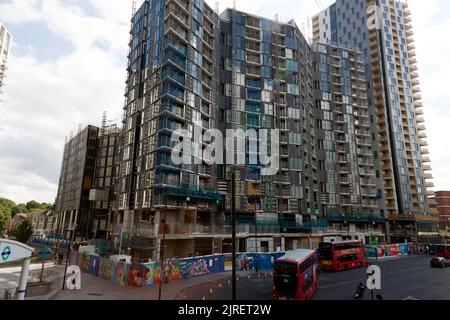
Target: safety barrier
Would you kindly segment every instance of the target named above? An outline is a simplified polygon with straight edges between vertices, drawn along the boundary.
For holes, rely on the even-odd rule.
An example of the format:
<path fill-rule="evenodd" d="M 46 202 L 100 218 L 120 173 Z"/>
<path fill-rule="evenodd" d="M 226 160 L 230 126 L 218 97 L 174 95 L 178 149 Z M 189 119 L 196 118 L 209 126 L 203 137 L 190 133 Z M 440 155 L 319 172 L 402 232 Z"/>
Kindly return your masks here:
<path fill-rule="evenodd" d="M 372 259 L 379 259 L 385 257 L 389 257 L 406 256 L 410 254 L 411 250 L 411 245 L 407 244 L 393 244 L 391 245 L 382 245 L 378 246 L 366 245 L 365 248 L 365 257 Z"/>
<path fill-rule="evenodd" d="M 161 262 L 156 262 L 133 264 L 118 262 L 96 255 L 90 255 L 76 251 L 72 251 L 70 257 L 69 263 L 72 265 L 78 265 L 82 271 L 105 280 L 114 282 L 122 287 L 147 287 L 157 284 L 161 281 L 175 281 L 217 273 L 219 273 L 231 270 L 227 265 L 231 266 L 231 254 L 220 254 L 180 259 L 166 259 L 161 267 Z M 274 260 L 285 254 L 283 253 L 239 253 L 237 256 L 237 265 L 239 269 L 245 268 L 254 269 L 257 264 L 259 270 L 272 270 Z"/>

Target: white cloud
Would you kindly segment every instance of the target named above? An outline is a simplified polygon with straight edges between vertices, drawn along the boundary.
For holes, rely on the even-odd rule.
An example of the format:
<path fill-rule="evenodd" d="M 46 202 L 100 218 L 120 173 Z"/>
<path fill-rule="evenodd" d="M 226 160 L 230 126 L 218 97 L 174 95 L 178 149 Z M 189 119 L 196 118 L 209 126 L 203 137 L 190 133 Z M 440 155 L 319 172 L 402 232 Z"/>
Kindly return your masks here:
<path fill-rule="evenodd" d="M 126 56 L 128 51 L 129 27 L 126 22 L 130 17 L 130 12 L 120 20 L 113 18 L 109 20 L 85 15 L 81 9 L 76 6 L 67 6 L 56 0 L 47 0 L 40 5 L 37 1 L 27 2 L 30 6 L 25 17 L 21 16 L 22 0 L 15 0 L 10 3 L 0 4 L 0 19 L 10 24 L 25 25 L 30 22 L 41 22 L 46 24 L 49 30 L 72 45 L 74 49 L 72 53 L 58 58 L 54 61 L 40 62 L 36 57 L 36 52 L 43 49 L 30 47 L 22 44 L 21 49 L 29 50 L 26 55 L 15 56 L 14 46 L 8 66 L 8 75 L 3 105 L 0 110 L 0 194 L 19 202 L 34 199 L 41 201 L 53 201 L 56 195 L 64 139 L 71 131 L 76 131 L 79 123 L 85 125 L 100 122 L 102 111 L 108 111 L 110 118 L 121 120 L 126 71 Z M 95 46 L 99 42 L 107 46 Z M 131 1 L 122 1 L 128 2 L 131 13 Z"/>
<path fill-rule="evenodd" d="M 450 74 L 450 66 L 448 59 L 450 52 L 450 43 L 447 39 L 450 32 L 450 17 L 446 14 L 450 9 L 450 2 L 443 0 L 415 0 L 408 2 L 411 12 L 419 71 L 426 123 L 432 169 L 435 185 L 435 190 L 450 190 L 450 150 L 450 115 L 448 105 L 450 98 L 450 91 L 448 87 L 448 74 Z"/>
<path fill-rule="evenodd" d="M 34 199 L 41 201 L 53 201 L 56 194 L 64 137 L 77 129 L 78 124 L 99 123 L 102 111 L 107 109 L 112 118 L 121 119 L 126 71 L 126 60 L 132 0 L 86 0 L 96 16 L 92 16 L 73 0 L 43 0 L 13 0 L 0 4 L 0 20 L 8 25 L 26 27 L 29 22 L 46 24 L 49 31 L 72 46 L 74 51 L 53 61 L 38 61 L 38 52 L 44 48 L 32 47 L 22 42 L 19 47 L 27 54 L 18 56 L 14 44 L 8 72 L 4 102 L 0 109 L 0 196 L 6 196 L 18 201 Z M 450 158 L 448 138 L 450 134 L 450 118 L 446 104 L 450 97 L 450 92 L 447 88 L 446 75 L 450 73 L 450 65 L 446 62 L 450 53 L 450 43 L 441 37 L 450 33 L 450 20 L 438 16 L 450 9 L 447 0 L 409 0 L 416 34 L 416 42 L 429 137 L 431 155 L 437 187 L 441 189 L 450 189 Z M 319 5 L 326 6 L 333 0 L 236 0 L 237 9 L 272 18 L 278 13 L 280 22 L 295 18 L 301 29 L 308 18 L 322 9 Z M 233 0 L 220 0 L 220 11 L 233 6 Z M 215 0 L 206 0 L 215 9 Z M 22 41 L 16 37 L 15 42 Z"/>

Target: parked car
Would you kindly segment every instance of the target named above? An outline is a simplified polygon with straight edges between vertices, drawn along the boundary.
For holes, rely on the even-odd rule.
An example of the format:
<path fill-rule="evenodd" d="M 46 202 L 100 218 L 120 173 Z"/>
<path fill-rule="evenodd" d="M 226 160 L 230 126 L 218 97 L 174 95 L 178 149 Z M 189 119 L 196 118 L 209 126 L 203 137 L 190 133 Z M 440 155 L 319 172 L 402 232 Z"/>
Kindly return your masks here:
<path fill-rule="evenodd" d="M 443 268 L 450 267 L 450 260 L 446 259 L 442 257 L 433 257 L 430 263 L 432 268 Z"/>

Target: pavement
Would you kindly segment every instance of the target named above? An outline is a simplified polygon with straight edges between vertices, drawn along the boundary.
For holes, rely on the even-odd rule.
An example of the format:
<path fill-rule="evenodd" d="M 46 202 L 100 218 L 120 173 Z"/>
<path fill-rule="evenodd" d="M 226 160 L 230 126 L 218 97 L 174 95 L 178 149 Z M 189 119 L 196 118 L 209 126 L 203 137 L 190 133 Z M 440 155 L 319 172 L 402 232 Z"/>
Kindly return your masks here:
<path fill-rule="evenodd" d="M 7 289 L 16 289 L 18 286 L 20 276 L 22 268 L 21 266 L 11 266 L 5 265 L 0 268 L 0 291 Z M 45 263 L 44 270 L 44 278 L 48 277 L 55 274 L 64 273 L 64 266 L 56 265 L 52 262 L 47 262 L 49 263 Z M 42 266 L 42 263 L 34 263 L 30 265 L 30 269 L 28 277 L 28 282 L 38 282 Z"/>
<path fill-rule="evenodd" d="M 65 290 L 61 291 L 54 296 L 51 300 L 158 300 L 159 285 L 154 285 L 149 287 L 141 288 L 120 287 L 119 285 L 82 272 L 81 284 L 82 290 Z M 185 289 L 189 288 L 193 288 L 218 281 L 223 281 L 224 279 L 231 278 L 231 272 L 225 272 L 197 277 L 185 280 L 172 281 L 168 284 L 163 284 L 161 290 L 161 296 L 162 300 L 175 300 L 180 293 Z"/>
<path fill-rule="evenodd" d="M 430 267 L 431 257 L 425 256 L 393 258 L 371 261 L 372 265 L 378 265 L 381 269 L 381 282 L 382 290 L 375 293 L 382 295 L 385 300 L 450 300 L 450 268 L 444 269 L 434 269 Z M 321 272 L 319 289 L 313 300 L 352 300 L 356 287 L 361 281 L 365 283 L 366 275 L 366 269 L 363 268 L 344 272 L 332 273 Z M 237 286 L 237 300 L 271 300 L 272 286 L 272 279 L 270 273 L 267 277 L 262 273 L 258 279 L 253 273 L 250 277 L 240 276 Z M 231 300 L 231 286 L 227 283 L 220 286 L 215 282 L 183 291 L 180 299 L 203 300 Z M 367 289 L 363 300 L 371 300 L 371 293 Z"/>

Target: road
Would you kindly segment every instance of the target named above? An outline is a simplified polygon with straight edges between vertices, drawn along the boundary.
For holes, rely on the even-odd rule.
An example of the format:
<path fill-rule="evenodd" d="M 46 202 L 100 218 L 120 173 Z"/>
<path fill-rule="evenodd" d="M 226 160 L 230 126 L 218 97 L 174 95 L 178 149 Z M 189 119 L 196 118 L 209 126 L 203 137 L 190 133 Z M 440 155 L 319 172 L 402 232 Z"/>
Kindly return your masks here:
<path fill-rule="evenodd" d="M 431 257 L 418 256 L 414 257 L 396 258 L 374 262 L 372 264 L 380 266 L 382 274 L 382 290 L 375 293 L 382 295 L 385 300 L 450 300 L 450 268 L 444 269 L 431 269 L 430 264 Z M 365 269 L 358 269 L 345 272 L 335 273 L 321 273 L 319 289 L 313 300 L 351 300 L 357 285 L 366 279 Z M 240 274 L 237 291 L 237 299 L 242 300 L 271 300 L 271 295 L 272 280 L 270 275 L 261 274 L 259 278 L 252 274 Z M 179 299 L 208 300 L 231 300 L 231 286 L 227 281 L 223 281 L 195 287 L 184 291 L 180 294 Z M 370 292 L 366 291 L 364 299 L 371 300 Z"/>

